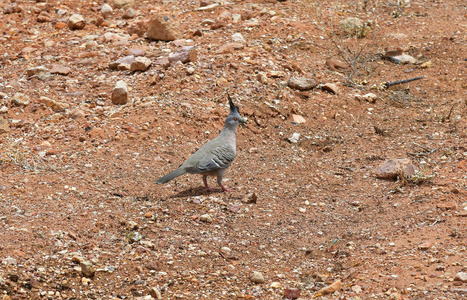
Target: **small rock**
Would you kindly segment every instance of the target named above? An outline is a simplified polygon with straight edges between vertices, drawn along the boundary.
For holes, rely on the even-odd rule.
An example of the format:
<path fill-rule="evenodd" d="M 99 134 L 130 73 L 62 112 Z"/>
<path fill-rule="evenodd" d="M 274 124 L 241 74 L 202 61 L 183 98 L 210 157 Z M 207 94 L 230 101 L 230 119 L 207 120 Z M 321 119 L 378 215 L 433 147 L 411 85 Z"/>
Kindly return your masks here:
<path fill-rule="evenodd" d="M 248 193 L 248 194 L 244 196 L 241 200 L 243 203 L 251 204 L 252 203 L 256 204 L 257 202 L 257 195 L 254 193 Z"/>
<path fill-rule="evenodd" d="M 181 38 L 181 34 L 177 24 L 173 20 L 168 17 L 161 14 L 154 14 L 148 24 L 147 37 L 152 40 L 171 41 Z"/>
<path fill-rule="evenodd" d="M 124 65 L 131 66 L 135 59 L 135 56 L 133 55 L 130 55 L 123 57 L 109 64 L 109 68 L 114 70 L 119 69 L 119 66 Z"/>
<path fill-rule="evenodd" d="M 108 4 L 106 3 L 102 5 L 101 9 L 101 13 L 104 18 L 108 18 L 112 15 L 113 11 L 112 7 Z"/>
<path fill-rule="evenodd" d="M 69 112 L 69 117 L 71 117 L 73 119 L 78 119 L 83 118 L 85 117 L 85 113 L 81 110 L 77 108 L 75 108 Z"/>
<path fill-rule="evenodd" d="M 71 71 L 71 68 L 61 65 L 57 64 L 53 64 L 52 67 L 52 69 L 50 71 L 51 74 L 68 75 Z"/>
<path fill-rule="evenodd" d="M 162 299 L 162 296 L 160 291 L 159 288 L 155 287 L 151 287 L 149 290 L 149 294 L 154 298 L 158 300 Z"/>
<path fill-rule="evenodd" d="M 16 93 L 13 97 L 11 101 L 12 104 L 18 106 L 25 106 L 29 105 L 30 101 L 30 97 L 22 93 Z"/>
<path fill-rule="evenodd" d="M 187 75 L 193 75 L 195 72 L 195 68 L 190 66 L 191 67 L 188 67 L 186 71 Z"/>
<path fill-rule="evenodd" d="M 17 260 L 16 259 L 9 256 L 2 259 L 2 264 L 7 265 L 15 265 L 17 264 Z"/>
<path fill-rule="evenodd" d="M 130 71 L 145 71 L 148 69 L 152 62 L 151 59 L 148 58 L 143 56 L 138 56 L 140 57 L 136 57 L 134 61 L 131 64 Z"/>
<path fill-rule="evenodd" d="M 8 107 L 4 105 L 0 107 L 0 113 L 7 113 L 9 109 L 8 108 Z"/>
<path fill-rule="evenodd" d="M 260 83 L 264 84 L 268 84 L 270 81 L 265 72 L 259 72 L 257 75 L 257 79 Z"/>
<path fill-rule="evenodd" d="M 96 271 L 92 263 L 87 261 L 81 261 L 80 264 L 81 268 L 81 272 L 84 277 L 89 278 L 93 278 L 95 274 Z"/>
<path fill-rule="evenodd" d="M 213 30 L 214 30 L 225 27 L 227 25 L 226 21 L 221 19 L 218 19 L 214 21 L 215 22 L 211 24 L 210 28 Z"/>
<path fill-rule="evenodd" d="M 23 10 L 22 7 L 23 6 L 18 5 L 15 3 L 13 4 L 5 4 L 3 7 L 3 13 L 6 14 L 19 13 Z"/>
<path fill-rule="evenodd" d="M 350 34 L 354 34 L 360 30 L 361 30 L 364 25 L 363 21 L 360 19 L 356 17 L 349 17 L 344 20 L 343 19 L 340 23 L 346 33 Z"/>
<path fill-rule="evenodd" d="M 282 287 L 281 283 L 279 282 L 272 282 L 270 285 L 271 288 L 278 289 Z"/>
<path fill-rule="evenodd" d="M 306 121 L 306 120 L 303 116 L 294 114 L 292 114 L 292 118 L 294 123 L 299 124 L 305 123 Z"/>
<path fill-rule="evenodd" d="M 127 11 L 126 9 L 122 16 L 123 19 L 130 19 L 134 18 L 138 15 L 137 11 L 132 8 L 128 8 Z"/>
<path fill-rule="evenodd" d="M 357 285 L 355 285 L 351 287 L 351 290 L 357 294 L 361 293 L 362 291 L 362 290 L 361 286 Z"/>
<path fill-rule="evenodd" d="M 85 27 L 86 23 L 86 22 L 83 16 L 79 14 L 72 14 L 68 20 L 67 24 L 70 29 L 73 30 L 83 29 Z"/>
<path fill-rule="evenodd" d="M 250 276 L 250 279 L 253 283 L 260 284 L 265 282 L 265 280 L 261 272 L 253 271 Z"/>
<path fill-rule="evenodd" d="M 8 133 L 10 130 L 10 129 L 9 125 L 8 120 L 1 116 L 0 117 L 0 134 Z"/>
<path fill-rule="evenodd" d="M 407 178 L 413 175 L 418 171 L 418 167 L 414 166 L 409 158 L 404 158 L 400 159 L 390 159 L 379 165 L 376 171 L 376 177 L 383 179 L 395 179 L 402 176 Z"/>
<path fill-rule="evenodd" d="M 300 297 L 300 293 L 301 293 L 299 289 L 295 288 L 286 288 L 284 291 L 284 299 L 298 299 Z"/>
<path fill-rule="evenodd" d="M 161 266 L 160 262 L 156 261 L 152 261 L 148 263 L 144 266 L 148 269 L 151 270 L 159 271 L 161 270 Z"/>
<path fill-rule="evenodd" d="M 111 100 L 113 104 L 119 105 L 123 105 L 128 103 L 129 95 L 129 90 L 127 85 L 123 80 L 119 80 L 116 84 L 112 92 Z"/>
<path fill-rule="evenodd" d="M 140 48 L 131 48 L 125 51 L 125 55 L 130 56 L 138 57 L 139 56 L 144 56 L 146 52 L 144 49 Z"/>
<path fill-rule="evenodd" d="M 134 0 L 113 0 L 113 6 L 116 8 L 125 8 L 134 6 L 135 2 Z"/>
<path fill-rule="evenodd" d="M 458 272 L 455 276 L 454 281 L 456 281 L 467 282 L 467 272 Z"/>
<path fill-rule="evenodd" d="M 325 294 L 329 294 L 333 293 L 341 288 L 342 284 L 343 283 L 339 280 L 336 281 L 330 285 L 326 287 L 325 287 L 318 291 L 318 294 L 325 295 Z"/>
<path fill-rule="evenodd" d="M 292 137 L 288 138 L 288 141 L 292 143 L 297 143 L 300 137 L 300 133 L 294 132 L 296 133 L 293 133 Z"/>
<path fill-rule="evenodd" d="M 327 91 L 333 94 L 338 94 L 339 89 L 338 91 L 337 85 L 336 85 L 332 83 L 326 83 L 322 85 L 321 84 L 321 89 L 325 91 Z"/>
<path fill-rule="evenodd" d="M 446 202 L 444 203 L 438 203 L 436 206 L 437 208 L 447 210 L 453 210 L 457 209 L 457 203 L 455 202 Z"/>
<path fill-rule="evenodd" d="M 39 67 L 33 67 L 29 68 L 26 70 L 26 74 L 28 78 L 35 76 L 37 76 L 48 73 L 49 71 L 46 67 L 42 66 L 37 66 Z"/>
<path fill-rule="evenodd" d="M 241 21 L 241 15 L 237 13 L 233 13 L 235 14 L 232 14 L 232 17 L 233 23 L 237 23 Z"/>
<path fill-rule="evenodd" d="M 192 62 L 196 62 L 197 58 L 197 51 L 195 47 L 193 46 L 184 46 L 179 50 L 175 52 L 168 57 L 168 59 L 171 65 L 173 65 L 177 62 L 180 61 L 183 63 Z"/>
<path fill-rule="evenodd" d="M 136 231 L 131 231 L 133 232 L 128 233 L 127 238 L 128 238 L 128 242 L 130 243 L 134 243 L 138 242 L 142 239 L 142 235 Z"/>
<path fill-rule="evenodd" d="M 234 33 L 233 35 L 232 33 L 232 37 L 231 35 L 233 41 L 237 43 L 246 43 L 246 42 L 242 34 L 240 33 Z"/>
<path fill-rule="evenodd" d="M 56 101 L 44 96 L 41 96 L 39 100 L 39 102 L 46 104 L 49 107 L 55 112 L 61 112 L 70 107 L 69 106 L 67 103 L 61 102 Z"/>
<path fill-rule="evenodd" d="M 356 94 L 355 97 L 357 100 L 362 101 L 362 100 L 366 101 L 370 103 L 375 103 L 377 99 L 378 98 L 376 94 L 372 93 L 368 93 L 364 95 L 362 95 Z"/>
<path fill-rule="evenodd" d="M 143 37 L 147 31 L 148 29 L 148 21 L 146 20 L 135 20 L 129 24 L 127 28 L 127 32 L 129 35 L 133 35 L 135 34 L 139 36 L 139 37 Z"/>
<path fill-rule="evenodd" d="M 166 58 L 161 58 L 154 61 L 154 63 L 155 65 L 160 66 L 165 69 L 169 67 L 170 65 L 170 61 Z"/>
<path fill-rule="evenodd" d="M 423 251 L 427 250 L 432 247 L 432 243 L 428 241 L 424 241 L 426 242 L 421 243 L 418 247 L 419 250 L 423 250 Z"/>
<path fill-rule="evenodd" d="M 213 221 L 212 215 L 211 217 L 209 214 L 204 214 L 200 216 L 200 221 L 202 221 L 208 223 L 212 223 Z"/>
<path fill-rule="evenodd" d="M 317 84 L 315 80 L 311 78 L 301 77 L 291 77 L 288 82 L 288 87 L 298 90 L 303 91 L 311 90 L 317 86 Z"/>
<path fill-rule="evenodd" d="M 218 3 L 213 3 L 208 5 L 202 6 L 200 7 L 195 10 L 202 11 L 206 11 L 211 10 L 218 6 L 220 4 Z"/>

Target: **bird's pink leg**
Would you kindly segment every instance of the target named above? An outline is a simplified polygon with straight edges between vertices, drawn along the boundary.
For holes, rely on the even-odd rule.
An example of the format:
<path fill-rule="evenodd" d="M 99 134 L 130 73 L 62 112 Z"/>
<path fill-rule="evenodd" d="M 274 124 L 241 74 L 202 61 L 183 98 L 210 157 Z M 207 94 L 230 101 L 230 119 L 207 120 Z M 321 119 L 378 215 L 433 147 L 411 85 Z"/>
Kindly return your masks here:
<path fill-rule="evenodd" d="M 207 191 L 212 191 L 210 192 L 218 191 L 218 190 L 210 188 L 208 185 L 207 180 L 207 176 L 205 175 L 203 175 L 203 180 L 205 187 Z"/>
<path fill-rule="evenodd" d="M 235 190 L 227 188 L 223 185 L 221 184 L 218 185 L 222 188 L 222 191 L 227 192 L 232 192 Z"/>

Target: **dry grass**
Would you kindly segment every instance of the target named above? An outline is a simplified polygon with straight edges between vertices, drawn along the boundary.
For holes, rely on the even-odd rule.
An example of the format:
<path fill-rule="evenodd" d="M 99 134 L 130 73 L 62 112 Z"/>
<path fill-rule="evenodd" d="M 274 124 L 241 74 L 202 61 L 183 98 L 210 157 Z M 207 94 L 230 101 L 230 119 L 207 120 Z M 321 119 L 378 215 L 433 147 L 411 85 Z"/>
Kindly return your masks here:
<path fill-rule="evenodd" d="M 49 170 L 53 169 L 47 163 L 40 155 L 33 153 L 32 149 L 28 147 L 22 146 L 22 138 L 18 139 L 15 139 L 11 137 L 5 137 L 0 143 L 0 168 L 10 165 L 16 166 L 27 172 L 39 172 L 45 170 Z"/>

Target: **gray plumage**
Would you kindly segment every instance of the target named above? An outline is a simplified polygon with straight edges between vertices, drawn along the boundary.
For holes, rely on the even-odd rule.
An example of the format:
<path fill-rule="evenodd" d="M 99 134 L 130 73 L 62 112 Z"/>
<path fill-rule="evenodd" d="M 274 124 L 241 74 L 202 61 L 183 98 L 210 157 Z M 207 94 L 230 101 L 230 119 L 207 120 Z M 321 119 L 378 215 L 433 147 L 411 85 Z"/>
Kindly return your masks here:
<path fill-rule="evenodd" d="M 238 107 L 233 102 L 229 95 L 230 113 L 225 122 L 224 128 L 218 136 L 203 146 L 183 163 L 179 168 L 155 181 L 158 184 L 162 184 L 186 173 L 203 175 L 203 181 L 207 190 L 211 190 L 207 183 L 207 176 L 217 176 L 217 182 L 223 191 L 232 191 L 222 186 L 222 180 L 226 169 L 230 166 L 236 155 L 236 129 L 239 123 L 247 123 L 242 118 L 239 113 Z"/>

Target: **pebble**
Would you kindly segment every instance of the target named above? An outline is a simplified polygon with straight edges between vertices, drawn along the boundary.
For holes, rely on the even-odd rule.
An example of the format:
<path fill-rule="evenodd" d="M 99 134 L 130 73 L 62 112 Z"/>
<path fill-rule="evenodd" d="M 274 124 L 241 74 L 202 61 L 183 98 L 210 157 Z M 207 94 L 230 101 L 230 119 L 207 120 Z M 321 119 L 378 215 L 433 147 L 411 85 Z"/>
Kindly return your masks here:
<path fill-rule="evenodd" d="M 108 4 L 106 3 L 102 5 L 101 9 L 101 13 L 104 18 L 108 18 L 112 15 L 113 11 L 112 7 Z"/>
<path fill-rule="evenodd" d="M 8 133 L 10 130 L 10 129 L 9 125 L 8 120 L 1 116 L 0 117 L 0 134 Z"/>
<path fill-rule="evenodd" d="M 162 296 L 160 291 L 159 288 L 155 287 L 151 287 L 149 290 L 149 294 L 154 298 L 159 300 L 162 299 Z"/>
<path fill-rule="evenodd" d="M 71 68 L 61 65 L 57 64 L 53 64 L 51 69 L 50 72 L 52 74 L 67 75 L 72 71 Z"/>
<path fill-rule="evenodd" d="M 348 67 L 347 65 L 340 61 L 335 59 L 327 59 L 326 62 L 326 64 L 330 70 L 335 71 L 338 69 L 347 69 Z"/>
<path fill-rule="evenodd" d="M 284 299 L 298 299 L 300 296 L 301 291 L 299 289 L 295 288 L 286 288 L 284 291 Z"/>
<path fill-rule="evenodd" d="M 81 261 L 80 263 L 81 271 L 82 275 L 87 278 L 93 278 L 95 274 L 96 271 L 92 263 L 87 261 Z"/>
<path fill-rule="evenodd" d="M 37 76 L 41 74 L 48 73 L 49 71 L 46 67 L 42 66 L 38 66 L 36 67 L 31 67 L 26 70 L 26 73 L 27 77 Z"/>
<path fill-rule="evenodd" d="M 333 94 L 337 95 L 339 91 L 338 86 L 332 83 L 326 83 L 322 85 L 321 84 L 321 89 L 325 91 L 327 91 Z"/>
<path fill-rule="evenodd" d="M 211 215 L 207 214 L 204 214 L 199 217 L 201 219 L 199 220 L 207 223 L 212 223 L 213 221 L 213 219 Z"/>
<path fill-rule="evenodd" d="M 295 132 L 289 139 L 288 137 L 288 141 L 292 143 L 297 143 L 300 137 L 300 133 Z"/>
<path fill-rule="evenodd" d="M 86 22 L 83 16 L 79 14 L 74 14 L 70 16 L 67 23 L 68 27 L 72 30 L 77 30 L 85 28 Z"/>
<path fill-rule="evenodd" d="M 368 93 L 364 95 L 362 95 L 356 94 L 355 97 L 356 100 L 363 101 L 361 100 L 366 101 L 370 103 L 375 103 L 378 98 L 376 94 L 372 93 Z"/>
<path fill-rule="evenodd" d="M 2 264 L 7 265 L 15 265 L 17 264 L 17 260 L 16 259 L 9 256 L 7 257 L 2 259 Z"/>
<path fill-rule="evenodd" d="M 233 33 L 231 37 L 234 42 L 239 43 L 246 43 L 246 42 L 242 34 L 240 33 Z"/>
<path fill-rule="evenodd" d="M 4 105 L 0 107 L 0 113 L 7 113 L 9 109 L 8 108 L 8 107 Z"/>
<path fill-rule="evenodd" d="M 133 55 L 130 55 L 123 57 L 109 64 L 109 68 L 114 70 L 119 69 L 120 66 L 123 65 L 131 66 L 135 59 L 135 56 Z"/>
<path fill-rule="evenodd" d="M 265 280 L 261 272 L 253 271 L 250 275 L 250 279 L 253 283 L 260 284 L 265 282 Z"/>
<path fill-rule="evenodd" d="M 304 117 L 300 115 L 293 114 L 292 117 L 294 123 L 299 124 L 305 123 L 306 121 Z"/>
<path fill-rule="evenodd" d="M 134 6 L 135 2 L 134 0 L 113 0 L 113 6 L 117 8 L 123 8 L 130 7 Z"/>
<path fill-rule="evenodd" d="M 195 72 L 195 68 L 191 66 L 189 67 L 188 67 L 186 71 L 187 75 L 193 75 Z"/>
<path fill-rule="evenodd" d="M 243 203 L 249 204 L 253 203 L 257 203 L 257 195 L 254 193 L 248 193 L 248 194 L 244 196 L 241 200 Z"/>
<path fill-rule="evenodd" d="M 181 39 L 182 35 L 179 29 L 178 24 L 169 17 L 161 14 L 154 14 L 149 22 L 148 27 L 146 34 L 148 38 L 153 40 L 170 41 Z"/>
<path fill-rule="evenodd" d="M 324 295 L 327 294 L 331 294 L 340 289 L 342 285 L 342 284 L 341 280 L 337 280 L 330 285 L 325 287 L 318 291 L 318 294 Z"/>
<path fill-rule="evenodd" d="M 305 91 L 310 90 L 316 87 L 317 85 L 316 81 L 314 79 L 305 77 L 291 77 L 287 83 L 290 88 L 302 91 Z"/>
<path fill-rule="evenodd" d="M 170 64 L 173 65 L 179 61 L 183 63 L 192 62 L 196 62 L 198 54 L 196 48 L 193 46 L 185 46 L 178 50 L 170 55 L 169 55 L 168 59 Z"/>
<path fill-rule="evenodd" d="M 55 112 L 61 112 L 69 108 L 69 104 L 62 102 L 60 102 L 56 101 L 44 96 L 41 96 L 39 100 L 40 103 L 43 103 L 49 107 Z"/>
<path fill-rule="evenodd" d="M 123 80 L 119 80 L 116 84 L 112 92 L 111 100 L 113 104 L 119 105 L 123 105 L 128 103 L 129 96 L 129 92 L 127 84 Z"/>
<path fill-rule="evenodd" d="M 420 250 L 427 250 L 432 247 L 432 243 L 428 241 L 426 241 L 422 243 L 418 246 L 419 251 Z"/>
<path fill-rule="evenodd" d="M 128 8 L 127 11 L 126 9 L 122 16 L 123 19 L 130 19 L 134 18 L 138 15 L 137 11 L 132 8 Z"/>
<path fill-rule="evenodd" d="M 412 161 L 408 158 L 402 158 L 400 159 L 391 159 L 387 160 L 383 163 L 378 166 L 376 172 L 376 177 L 383 179 L 395 179 L 401 175 L 407 178 L 415 174 L 419 170 L 416 166 L 412 164 Z"/>
<path fill-rule="evenodd" d="M 454 280 L 456 281 L 467 282 L 467 272 L 458 272 L 455 276 Z"/>
<path fill-rule="evenodd" d="M 25 106 L 29 105 L 30 101 L 30 99 L 28 95 L 21 93 L 17 93 L 12 97 L 11 102 L 12 104 L 18 106 Z"/>

